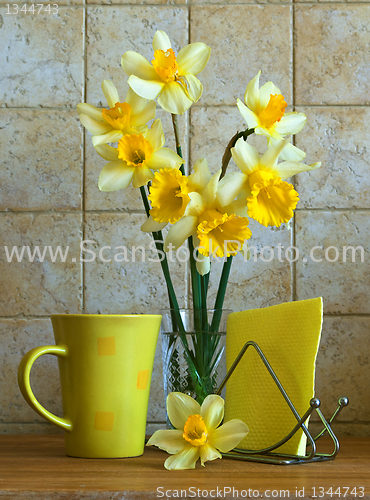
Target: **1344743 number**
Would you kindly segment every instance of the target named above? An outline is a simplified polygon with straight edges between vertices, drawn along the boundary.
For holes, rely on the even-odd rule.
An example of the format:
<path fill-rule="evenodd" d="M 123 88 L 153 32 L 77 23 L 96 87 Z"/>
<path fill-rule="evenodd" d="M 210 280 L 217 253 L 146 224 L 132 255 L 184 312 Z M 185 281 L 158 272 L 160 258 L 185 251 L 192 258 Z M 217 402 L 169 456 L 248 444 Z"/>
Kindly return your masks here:
<path fill-rule="evenodd" d="M 346 487 L 340 487 L 336 488 L 330 487 L 331 488 L 317 487 L 312 487 L 312 498 L 321 498 L 329 496 L 331 497 L 358 497 L 360 498 L 365 496 L 364 487 L 352 487 L 354 488 Z"/>
<path fill-rule="evenodd" d="M 49 14 L 58 14 L 58 4 L 33 4 L 27 5 L 25 4 L 21 6 L 17 4 L 6 4 L 7 10 L 6 15 L 14 15 L 22 13 L 40 14 L 41 12 L 45 12 Z"/>

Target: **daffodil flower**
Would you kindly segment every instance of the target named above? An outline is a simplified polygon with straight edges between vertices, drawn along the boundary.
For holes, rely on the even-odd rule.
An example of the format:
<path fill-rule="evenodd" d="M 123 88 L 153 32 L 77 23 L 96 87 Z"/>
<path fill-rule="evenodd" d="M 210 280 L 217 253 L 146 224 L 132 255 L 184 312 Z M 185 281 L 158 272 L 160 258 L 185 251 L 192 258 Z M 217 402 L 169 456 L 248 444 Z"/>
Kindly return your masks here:
<path fill-rule="evenodd" d="M 289 144 L 289 140 L 280 141 L 269 148 L 261 157 L 255 149 L 241 138 L 231 150 L 232 155 L 235 162 L 241 171 L 228 174 L 221 180 L 218 190 L 218 199 L 225 205 L 235 198 L 246 198 L 249 216 L 265 226 L 274 226 L 279 227 L 282 223 L 287 222 L 293 217 L 293 212 L 299 199 L 298 194 L 292 185 L 284 181 L 288 178 L 300 172 L 313 170 L 321 167 L 321 162 L 308 165 L 295 161 L 276 162 L 282 151 Z"/>
<path fill-rule="evenodd" d="M 117 90 L 110 80 L 104 80 L 102 84 L 102 89 L 110 108 L 108 109 L 102 109 L 86 103 L 82 103 L 77 105 L 80 121 L 93 136 L 92 141 L 94 146 L 106 143 L 113 143 L 117 141 L 127 134 L 135 134 L 142 133 L 149 128 L 145 124 L 150 120 L 155 118 L 155 108 L 156 106 L 154 101 L 149 102 L 138 95 L 130 88 L 127 94 L 125 102 L 120 102 Z"/>
<path fill-rule="evenodd" d="M 116 148 L 103 144 L 96 146 L 97 152 L 105 159 L 109 161 L 103 168 L 100 174 L 99 181 L 99 189 L 102 191 L 114 191 L 128 187 L 132 181 L 133 187 L 138 188 L 148 183 L 154 176 L 151 170 L 159 170 L 165 165 L 171 168 L 179 168 L 185 161 L 174 152 L 168 148 L 163 147 L 165 139 L 161 122 L 158 118 L 145 135 L 141 134 L 134 134 L 124 135 L 118 142 L 118 147 Z"/>
<path fill-rule="evenodd" d="M 288 135 L 293 135 L 301 131 L 305 124 L 307 119 L 304 113 L 291 112 L 285 113 L 287 104 L 279 89 L 271 82 L 267 82 L 259 89 L 259 81 L 261 70 L 248 84 L 244 97 L 246 105 L 238 98 L 237 103 L 240 112 L 250 128 L 258 135 L 265 135 L 268 139 L 268 144 L 271 145 L 277 140 L 281 140 Z M 281 154 L 282 159 L 296 161 L 302 160 L 307 154 L 292 144 L 289 144 Z"/>
<path fill-rule="evenodd" d="M 133 90 L 141 97 L 149 99 L 157 99 L 159 105 L 165 110 L 174 114 L 183 114 L 193 103 L 198 101 L 202 94 L 203 88 L 201 83 L 195 76 L 204 69 L 210 56 L 211 49 L 203 43 L 192 43 L 181 49 L 177 56 L 173 50 L 169 38 L 164 31 L 156 31 L 153 41 L 154 58 L 151 63 L 138 53 L 131 51 L 126 52 L 122 57 L 121 63 L 124 71 L 129 76 L 128 83 Z"/>
<path fill-rule="evenodd" d="M 164 169 L 157 172 L 151 186 L 149 198 L 153 207 L 150 211 L 150 216 L 142 226 L 142 231 L 147 232 L 160 231 L 168 222 L 175 224 L 169 229 L 164 245 L 166 251 L 179 248 L 188 237 L 192 236 L 194 241 L 194 247 L 198 248 L 198 255 L 196 265 L 198 272 L 202 275 L 208 274 L 210 267 L 210 253 L 214 256 L 221 257 L 234 255 L 243 250 L 245 240 L 251 238 L 251 232 L 248 225 L 246 200 L 237 200 L 222 206 L 217 197 L 217 189 L 221 170 L 212 177 L 206 159 L 201 159 L 196 162 L 193 168 L 194 172 L 188 177 L 184 176 L 181 172 Z"/>
<path fill-rule="evenodd" d="M 183 216 L 186 207 L 190 200 L 189 195 L 188 178 L 180 171 L 175 169 L 165 168 L 155 173 L 150 190 L 150 194 L 148 198 L 150 200 L 152 207 L 150 214 L 154 220 L 160 223 L 167 222 L 174 223 Z"/>
<path fill-rule="evenodd" d="M 141 231 L 148 232 L 159 231 L 165 227 L 168 222 L 173 224 L 183 216 L 187 205 L 190 201 L 189 193 L 195 191 L 201 193 L 208 183 L 211 178 L 211 176 L 206 159 L 201 159 L 194 164 L 193 173 L 188 177 L 182 174 L 181 171 L 172 169 L 163 169 L 154 174 L 154 179 L 150 188 L 149 200 L 151 201 L 152 208 L 150 211 L 150 216 L 141 227 Z"/>
<path fill-rule="evenodd" d="M 199 457 L 203 467 L 205 462 L 223 457 L 220 452 L 225 453 L 236 447 L 247 434 L 249 430 L 245 423 L 237 419 L 231 420 L 220 426 L 224 416 L 224 400 L 218 395 L 208 395 L 201 406 L 192 398 L 185 394 L 174 392 L 167 396 L 167 410 L 168 416 L 175 430 L 157 430 L 148 441 L 147 445 L 154 445 L 168 452 L 171 456 L 167 458 L 164 465 L 166 469 L 171 470 L 194 469 Z"/>
<path fill-rule="evenodd" d="M 177 250 L 190 235 L 195 239 L 194 246 L 198 247 L 198 253 L 202 256 L 197 263 L 198 272 L 203 275 L 209 273 L 209 260 L 210 252 L 213 256 L 220 257 L 235 255 L 242 250 L 245 241 L 251 237 L 251 232 L 248 226 L 249 222 L 245 216 L 246 208 L 246 201 L 240 200 L 223 205 L 218 198 L 217 191 L 221 170 L 212 177 L 201 192 L 192 191 L 188 193 L 190 200 L 185 209 L 184 215 L 168 230 L 164 245 L 165 252 L 171 249 Z M 207 161 L 203 158 L 203 174 L 198 171 L 198 181 L 204 173 L 206 167 L 208 171 Z M 195 182 L 193 177 L 190 182 Z"/>

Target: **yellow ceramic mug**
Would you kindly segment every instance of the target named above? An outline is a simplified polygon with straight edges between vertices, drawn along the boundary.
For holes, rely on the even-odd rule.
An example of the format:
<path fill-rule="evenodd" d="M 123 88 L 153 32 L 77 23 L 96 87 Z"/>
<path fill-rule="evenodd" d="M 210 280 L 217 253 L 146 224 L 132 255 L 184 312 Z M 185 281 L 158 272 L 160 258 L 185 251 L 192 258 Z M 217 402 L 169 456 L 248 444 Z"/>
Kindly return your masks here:
<path fill-rule="evenodd" d="M 161 319 L 161 315 L 51 315 L 56 346 L 41 346 L 33 349 L 24 356 L 19 367 L 18 380 L 21 391 L 28 404 L 41 416 L 65 430 L 66 453 L 70 456 L 92 458 L 114 458 L 140 456 L 144 449 L 146 422 L 150 385 L 156 346 Z M 30 372 L 33 364 L 42 354 L 52 354 L 58 357 L 62 394 L 64 417 L 58 417 L 48 411 L 36 400 L 30 385 Z"/>

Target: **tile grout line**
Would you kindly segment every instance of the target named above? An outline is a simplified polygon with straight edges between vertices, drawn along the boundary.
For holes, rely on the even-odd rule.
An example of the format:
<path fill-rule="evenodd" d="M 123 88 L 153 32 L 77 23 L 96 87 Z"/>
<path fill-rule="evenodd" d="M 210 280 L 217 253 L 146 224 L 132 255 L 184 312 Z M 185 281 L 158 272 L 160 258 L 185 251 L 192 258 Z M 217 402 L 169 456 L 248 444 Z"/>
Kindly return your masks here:
<path fill-rule="evenodd" d="M 292 83 L 291 87 L 292 103 L 293 111 L 295 111 L 295 45 L 295 11 L 294 0 L 291 9 L 291 44 L 292 66 Z M 291 293 L 292 297 L 292 301 L 297 301 L 297 281 L 296 276 L 297 270 L 296 261 L 291 263 L 291 284 L 292 288 Z M 292 247 L 296 248 L 296 219 L 295 214 L 293 216 L 291 230 L 291 243 Z M 296 180 L 293 176 L 293 183 L 294 189 L 296 186 Z M 295 136 L 293 136 L 292 141 L 293 145 L 295 145 Z"/>
<path fill-rule="evenodd" d="M 154 3 L 140 4 L 126 3 L 128 4 L 114 3 L 107 4 L 99 3 L 88 3 L 78 4 L 58 3 L 59 7 L 72 9 L 103 8 L 140 8 L 145 7 L 178 8 L 190 6 L 201 7 L 222 7 L 233 6 L 256 7 L 275 7 L 291 5 L 295 2 L 294 1 L 268 2 L 261 2 L 255 1 L 254 3 L 236 2 L 224 2 L 208 3 L 204 2 L 196 3 L 186 1 L 183 3 L 172 4 Z M 348 7 L 354 5 L 369 5 L 369 0 L 360 1 L 362 0 L 350 2 L 337 0 L 335 1 L 326 0 L 318 2 L 301 0 L 294 3 L 296 3 L 302 6 L 320 6 L 325 5 L 344 6 Z M 0 3 L 0 6 L 6 7 L 7 3 Z"/>
<path fill-rule="evenodd" d="M 82 145 L 82 152 L 83 156 L 82 169 L 82 214 L 81 227 L 82 241 L 86 240 L 85 239 L 85 189 L 86 165 L 86 130 L 83 126 Z M 83 46 L 83 102 L 86 103 L 87 89 L 87 12 L 85 8 L 84 13 Z M 82 313 L 85 313 L 85 267 L 84 262 L 80 262 L 81 276 L 81 307 Z M 83 0 L 85 6 L 87 0 Z"/>
<path fill-rule="evenodd" d="M 66 106 L 53 106 L 47 107 L 43 106 L 31 107 L 7 106 L 0 106 L 0 112 L 8 111 L 43 111 L 47 112 L 54 111 L 76 111 L 74 107 L 65 105 Z M 370 109 L 370 104 L 334 104 L 336 103 L 328 104 L 315 104 L 295 103 L 294 107 L 298 108 L 302 107 L 307 108 L 357 108 Z M 198 104 L 196 103 L 191 106 L 196 109 L 207 109 L 230 108 L 235 108 L 235 104 L 208 104 L 206 103 L 202 104 Z M 103 106 L 96 106 L 99 108 L 103 109 Z M 291 107 L 293 108 L 293 105 L 288 105 L 288 108 Z"/>
<path fill-rule="evenodd" d="M 76 215 L 81 214 L 81 210 L 0 210 L 0 215 L 32 215 L 36 216 L 41 215 Z M 366 213 L 370 211 L 370 207 L 343 208 L 317 208 L 311 207 L 303 208 L 299 207 L 294 210 L 297 212 L 308 212 L 331 213 L 355 213 L 362 212 Z M 87 215 L 103 214 L 114 215 L 139 215 L 146 214 L 144 210 L 136 209 L 138 210 L 103 209 L 99 210 L 85 209 L 82 214 Z"/>
<path fill-rule="evenodd" d="M 187 149 L 187 164 L 188 166 L 187 171 L 187 175 L 190 175 L 191 167 L 190 160 L 191 162 L 190 155 L 191 148 L 190 141 L 190 134 L 191 120 L 192 106 L 190 106 L 187 118 L 187 125 L 185 137 Z M 190 302 L 191 296 L 191 284 L 189 263 L 187 260 L 185 267 L 185 286 L 186 290 L 185 295 L 185 308 L 191 308 Z M 188 44 L 192 43 L 191 42 L 191 9 L 190 0 L 187 0 L 188 18 Z"/>

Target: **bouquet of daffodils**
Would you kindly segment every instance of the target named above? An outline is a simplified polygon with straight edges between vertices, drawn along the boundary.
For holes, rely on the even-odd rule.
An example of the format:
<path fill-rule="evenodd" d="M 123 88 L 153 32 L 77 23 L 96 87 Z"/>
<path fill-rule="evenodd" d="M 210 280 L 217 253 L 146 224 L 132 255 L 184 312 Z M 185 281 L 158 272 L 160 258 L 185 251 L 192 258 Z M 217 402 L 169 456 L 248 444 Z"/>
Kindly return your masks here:
<path fill-rule="evenodd" d="M 106 79 L 101 86 L 110 109 L 102 109 L 83 102 L 77 106 L 81 122 L 92 135 L 92 142 L 98 154 L 107 161 L 99 176 L 99 188 L 103 191 L 114 191 L 127 188 L 131 184 L 140 190 L 147 217 L 141 229 L 153 234 L 157 250 L 161 253 L 176 250 L 188 240 L 193 300 L 195 343 L 191 348 L 186 336 L 186 326 L 181 315 L 166 256 L 160 260 L 168 291 L 174 332 L 180 336 L 187 359 L 194 393 L 200 403 L 213 391 L 211 376 L 217 343 L 213 334 L 218 332 L 226 288 L 233 257 L 240 252 L 248 253 L 247 241 L 253 236 L 249 226 L 249 217 L 266 226 L 279 226 L 292 218 L 299 198 L 295 188 L 285 180 L 300 172 L 319 168 L 321 163 L 309 165 L 301 163 L 306 154 L 291 143 L 291 136 L 301 131 L 307 119 L 303 113 L 285 112 L 287 105 L 278 87 L 270 81 L 260 87 L 260 71 L 247 85 L 243 103 L 239 98 L 236 104 L 246 123 L 246 129 L 225 139 L 226 148 L 218 172 L 212 176 L 205 158 L 198 159 L 186 175 L 179 137 L 178 117 L 201 98 L 203 87 L 197 76 L 206 67 L 212 49 L 203 43 L 191 43 L 175 53 L 165 32 L 157 31 L 153 40 L 153 59 L 151 63 L 140 54 L 128 50 L 122 57 L 122 68 L 128 76 L 129 90 L 123 103 L 113 83 Z M 207 294 L 212 256 L 224 259 L 212 320 L 203 312 L 207 310 Z M 160 119 L 155 119 L 156 102 L 172 116 L 177 152 L 165 147 L 165 139 Z M 261 154 L 246 141 L 252 133 L 266 137 L 266 148 Z M 231 156 L 240 171 L 226 173 Z M 165 240 L 161 231 L 169 224 Z"/>

